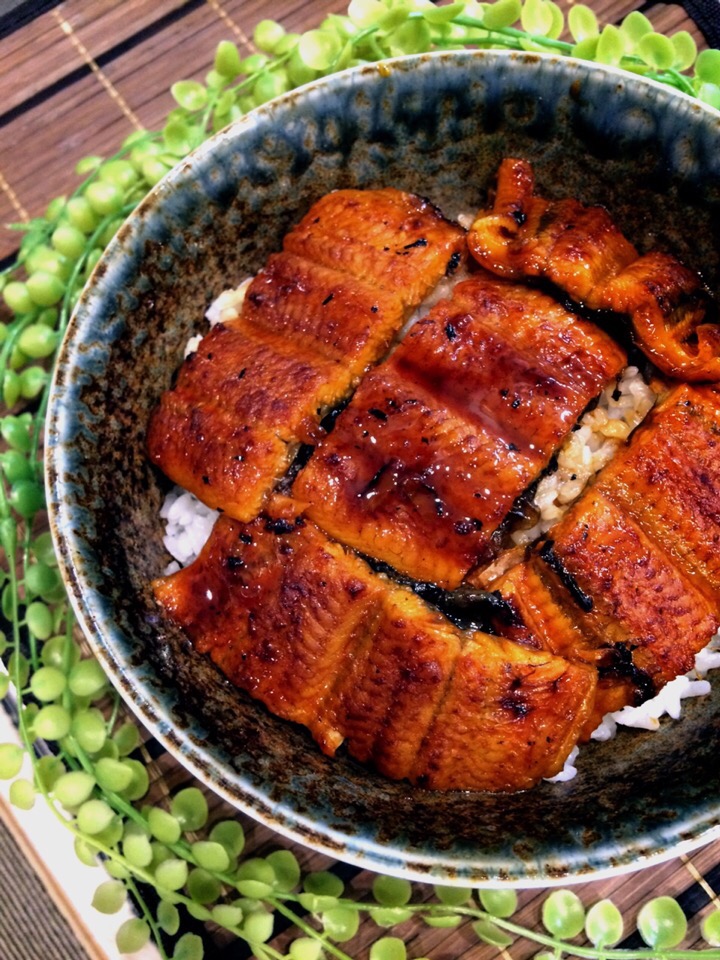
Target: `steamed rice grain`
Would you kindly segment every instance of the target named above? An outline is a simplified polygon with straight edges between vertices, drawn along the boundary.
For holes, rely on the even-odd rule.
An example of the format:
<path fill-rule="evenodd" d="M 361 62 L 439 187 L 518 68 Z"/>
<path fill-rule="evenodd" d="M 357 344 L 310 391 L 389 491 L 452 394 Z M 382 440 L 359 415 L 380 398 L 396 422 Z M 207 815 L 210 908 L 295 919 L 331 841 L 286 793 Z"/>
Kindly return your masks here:
<path fill-rule="evenodd" d="M 168 552 L 174 559 L 164 571 L 166 575 L 193 562 L 209 537 L 219 513 L 209 508 L 190 493 L 177 486 L 167 494 L 160 511 L 160 516 L 165 521 L 166 527 L 163 542 Z"/>
<path fill-rule="evenodd" d="M 518 530 L 511 535 L 514 543 L 521 546 L 534 542 L 560 520 L 584 489 L 590 479 L 610 461 L 620 446 L 642 421 L 655 403 L 656 395 L 645 382 L 636 366 L 628 366 L 616 382 L 609 384 L 601 394 L 595 407 L 584 414 L 576 428 L 565 441 L 557 456 L 557 469 L 541 478 L 530 506 L 538 512 L 538 520 L 532 527 Z"/>

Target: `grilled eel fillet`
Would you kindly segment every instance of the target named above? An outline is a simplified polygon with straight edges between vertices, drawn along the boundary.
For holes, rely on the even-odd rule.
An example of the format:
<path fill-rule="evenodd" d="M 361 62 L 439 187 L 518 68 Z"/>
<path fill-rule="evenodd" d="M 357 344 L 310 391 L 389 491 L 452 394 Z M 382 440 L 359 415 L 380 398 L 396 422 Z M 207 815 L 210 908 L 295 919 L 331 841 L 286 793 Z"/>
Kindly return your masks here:
<path fill-rule="evenodd" d="M 532 168 L 525 160 L 505 159 L 499 169 L 493 209 L 479 213 L 468 234 L 468 246 L 474 258 L 488 270 L 508 278 L 538 277 L 548 279 L 576 301 L 590 307 L 629 315 L 638 345 L 663 373 L 689 381 L 720 381 L 720 326 L 708 320 L 709 298 L 699 276 L 668 254 L 655 251 L 641 256 L 615 225 L 603 207 L 586 207 L 574 199 L 549 200 L 536 195 Z"/>
<path fill-rule="evenodd" d="M 299 444 L 317 438 L 322 414 L 346 395 L 371 363 L 383 355 L 408 314 L 445 273 L 458 265 L 464 250 L 464 231 L 445 220 L 430 203 L 397 189 L 336 191 L 322 198 L 284 239 L 284 247 L 251 282 L 238 320 L 216 324 L 181 368 L 174 388 L 165 392 L 151 419 L 147 441 L 150 458 L 165 474 L 209 505 L 245 521 L 256 515 L 276 478 L 283 474 Z"/>
<path fill-rule="evenodd" d="M 605 334 L 538 291 L 497 279 L 484 271 L 454 286 L 451 300 L 440 301 L 425 318 L 416 323 L 390 357 L 365 377 L 347 408 L 338 416 L 333 432 L 318 445 L 313 456 L 294 482 L 293 495 L 307 504 L 307 515 L 331 536 L 418 580 L 431 581 L 447 588 L 456 587 L 474 564 L 492 559 L 495 533 L 517 498 L 540 473 L 586 406 L 625 365 L 625 353 Z"/>
<path fill-rule="evenodd" d="M 584 734 L 589 734 L 606 712 L 653 697 L 665 683 L 692 668 L 695 654 L 706 645 L 720 624 L 720 392 L 713 387 L 676 386 L 636 432 L 628 445 L 600 474 L 592 488 L 586 492 L 527 559 L 492 584 L 511 607 L 511 616 L 497 626 L 512 639 L 596 667 L 599 673 L 597 700 Z"/>
<path fill-rule="evenodd" d="M 438 789 L 519 790 L 560 771 L 592 708 L 597 674 L 591 667 L 482 633 L 463 633 L 411 592 L 372 572 L 363 561 L 326 537 L 291 499 L 272 497 L 264 513 L 248 524 L 221 516 L 201 554 L 192 565 L 153 584 L 156 597 L 172 620 L 182 627 L 200 652 L 209 654 L 229 679 L 282 718 L 306 725 L 325 753 L 333 755 L 343 741 L 350 754 L 387 776 Z"/>

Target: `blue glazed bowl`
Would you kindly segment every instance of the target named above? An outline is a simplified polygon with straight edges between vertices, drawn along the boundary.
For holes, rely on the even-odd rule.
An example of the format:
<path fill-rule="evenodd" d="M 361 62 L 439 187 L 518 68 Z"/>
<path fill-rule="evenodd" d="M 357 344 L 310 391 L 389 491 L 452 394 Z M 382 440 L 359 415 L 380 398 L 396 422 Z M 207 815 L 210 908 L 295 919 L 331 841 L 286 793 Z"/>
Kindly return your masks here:
<path fill-rule="evenodd" d="M 512 154 L 532 160 L 543 192 L 607 205 L 621 227 L 640 248 L 665 247 L 720 287 L 720 114 L 657 84 L 573 60 L 499 51 L 428 54 L 346 72 L 282 97 L 220 133 L 172 171 L 125 224 L 97 268 L 72 320 L 58 364 L 47 428 L 48 487 L 53 529 L 64 574 L 78 617 L 97 656 L 131 707 L 162 744 L 215 792 L 282 834 L 347 861 L 385 872 L 448 883 L 512 882 L 525 885 L 582 880 L 656 861 L 711 839 L 720 820 L 720 765 L 717 761 L 720 683 L 712 696 L 687 703 L 683 719 L 655 733 L 621 733 L 614 742 L 584 747 L 575 780 L 511 796 L 464 793 L 436 794 L 386 780 L 350 761 L 323 757 L 302 729 L 278 720 L 234 688 L 164 618 L 152 599 L 149 583 L 167 564 L 158 514 L 166 486 L 144 456 L 147 417 L 181 361 L 183 347 L 212 299 L 259 267 L 314 200 L 334 187 L 394 185 L 428 196 L 450 214 L 481 207 L 501 158 Z"/>

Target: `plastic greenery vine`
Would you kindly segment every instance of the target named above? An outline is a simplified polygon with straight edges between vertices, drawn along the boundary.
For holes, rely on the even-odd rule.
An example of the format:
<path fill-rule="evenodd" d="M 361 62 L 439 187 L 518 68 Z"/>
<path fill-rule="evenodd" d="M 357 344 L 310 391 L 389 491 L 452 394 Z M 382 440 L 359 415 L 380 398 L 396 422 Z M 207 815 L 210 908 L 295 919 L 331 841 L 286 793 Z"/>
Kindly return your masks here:
<path fill-rule="evenodd" d="M 569 8 L 568 23 L 553 0 L 498 0 L 490 5 L 472 0 L 436 6 L 428 0 L 351 0 L 347 15 L 330 14 L 319 27 L 297 36 L 270 19 L 258 23 L 253 36 L 256 52 L 242 59 L 234 43 L 220 42 L 205 84 L 181 80 L 171 88 L 177 104 L 160 132 L 132 134 L 113 159 L 87 158 L 76 167 L 83 180 L 71 196 L 53 199 L 44 216 L 26 224 L 17 260 L 0 275 L 7 322 L 0 323 L 0 389 L 5 410 L 0 421 L 0 544 L 7 562 L 0 574 L 0 607 L 10 630 L 0 638 L 0 696 L 13 693 L 22 745 L 0 744 L 0 777 L 11 780 L 10 798 L 19 808 L 29 808 L 39 794 L 74 836 L 77 855 L 85 864 L 103 867 L 108 877 L 97 888 L 94 903 L 100 912 L 115 913 L 130 895 L 139 915 L 119 926 L 118 950 L 131 954 L 153 937 L 164 960 L 197 960 L 203 956 L 202 939 L 192 932 L 179 935 L 182 910 L 199 921 L 211 921 L 247 943 L 254 957 L 270 960 L 283 956 L 270 942 L 278 915 L 291 922 L 296 934 L 286 951 L 291 960 L 350 959 L 340 944 L 353 938 L 365 914 L 383 929 L 417 916 L 431 927 L 468 926 L 480 940 L 502 950 L 518 936 L 537 943 L 542 960 L 572 956 L 610 960 L 720 958 L 720 949 L 676 950 L 686 934 L 687 921 L 675 899 L 659 896 L 642 906 L 636 926 L 648 949 L 613 949 L 623 936 L 623 917 L 609 899 L 585 908 L 574 892 L 556 889 L 544 900 L 540 933 L 511 920 L 518 903 L 515 891 L 434 887 L 434 900 L 414 900 L 408 881 L 378 876 L 367 902 L 343 897 L 343 882 L 331 872 L 302 873 L 294 854 L 282 848 L 263 858 L 241 859 L 245 839 L 239 822 L 225 819 L 209 827 L 205 796 L 195 786 L 179 791 L 167 807 L 145 803 L 149 787 L 148 769 L 138 757 L 139 730 L 124 714 L 98 663 L 81 651 L 48 533 L 43 528 L 42 429 L 53 357 L 80 290 L 119 224 L 167 170 L 210 134 L 268 99 L 327 73 L 401 54 L 472 46 L 551 52 L 607 63 L 659 80 L 720 108 L 720 50 L 698 52 L 690 34 L 660 35 L 640 12 L 631 13 L 620 26 L 599 27 L 594 13 L 582 4 Z M 370 960 L 404 960 L 407 951 L 400 937 L 383 936 L 370 947 Z M 720 909 L 706 915 L 700 934 L 711 947 L 720 947 Z M 142 892 L 150 887 L 159 895 L 159 906 L 152 910 Z M 26 756 L 31 760 L 32 780 L 19 775 Z"/>

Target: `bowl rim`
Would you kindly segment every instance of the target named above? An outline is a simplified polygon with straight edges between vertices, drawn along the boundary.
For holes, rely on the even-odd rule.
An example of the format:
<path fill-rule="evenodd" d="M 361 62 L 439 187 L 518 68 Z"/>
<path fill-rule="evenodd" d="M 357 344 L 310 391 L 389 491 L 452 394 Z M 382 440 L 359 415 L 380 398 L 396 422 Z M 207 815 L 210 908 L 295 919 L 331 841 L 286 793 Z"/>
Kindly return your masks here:
<path fill-rule="evenodd" d="M 72 364 L 73 352 L 79 348 L 76 340 L 93 314 L 96 284 L 120 246 L 117 237 L 111 241 L 87 281 L 66 330 L 53 371 L 51 394 L 46 417 L 45 479 L 50 527 L 61 573 L 76 618 L 91 649 L 126 704 L 151 736 L 205 787 L 220 798 L 288 840 L 355 866 L 415 881 L 462 885 L 473 882 L 488 886 L 536 888 L 566 885 L 618 876 L 680 856 L 720 837 L 720 803 L 713 824 L 696 816 L 694 823 L 677 825 L 684 838 L 660 849 L 646 848 L 648 837 L 624 860 L 597 867 L 585 861 L 569 864 L 562 875 L 524 873 L 528 866 L 518 859 L 521 872 L 494 876 L 478 881 L 476 870 L 484 875 L 491 865 L 479 855 L 477 863 L 450 861 L 441 852 L 431 855 L 423 851 L 413 855 L 367 838 L 338 832 L 329 824 L 321 825 L 284 803 L 275 803 L 243 778 L 241 771 L 229 770 L 212 751 L 201 749 L 164 717 L 143 686 L 139 688 L 118 654 L 111 613 L 78 573 L 78 543 L 62 496 L 58 491 L 63 470 L 65 422 L 61 393 L 64 366 Z M 666 84 L 611 66 L 553 53 L 482 49 L 478 50 L 435 51 L 382 60 L 383 68 L 410 70 L 424 62 L 446 59 L 491 62 L 506 59 L 529 65 L 554 61 L 585 76 L 598 70 L 624 84 L 647 86 L 663 91 L 669 101 L 679 100 L 720 121 L 720 111 Z M 191 165 L 215 149 L 216 143 L 241 137 L 244 129 L 290 104 L 293 99 L 380 73 L 376 63 L 351 68 L 318 79 L 267 102 L 211 136 L 180 161 L 148 193 L 125 222 L 121 234 L 142 211 L 154 206 Z"/>

